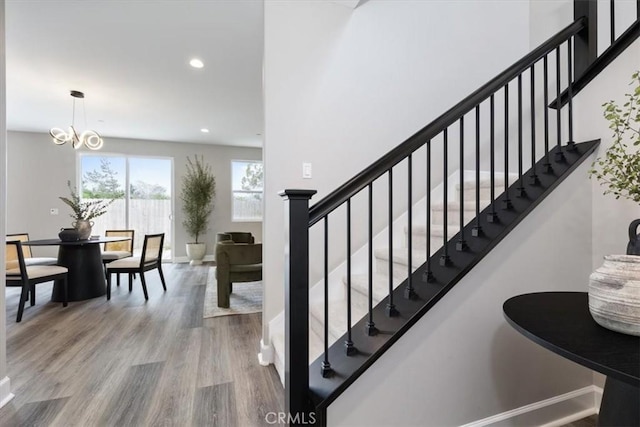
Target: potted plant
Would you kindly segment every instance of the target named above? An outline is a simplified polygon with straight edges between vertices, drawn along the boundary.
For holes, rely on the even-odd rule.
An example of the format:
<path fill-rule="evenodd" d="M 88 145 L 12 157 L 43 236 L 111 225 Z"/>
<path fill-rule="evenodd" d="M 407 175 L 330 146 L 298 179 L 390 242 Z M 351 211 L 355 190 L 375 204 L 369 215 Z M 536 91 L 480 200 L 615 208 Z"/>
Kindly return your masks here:
<path fill-rule="evenodd" d="M 640 289 L 636 284 L 639 278 L 640 270 L 640 248 L 637 231 L 640 220 L 633 220 L 629 227 L 629 243 L 627 247 L 627 255 L 613 255 L 605 256 L 604 264 L 590 275 L 589 290 L 589 308 L 595 320 L 603 327 L 627 334 L 640 336 Z M 613 132 L 612 145 L 605 151 L 604 156 L 595 160 L 589 173 L 590 177 L 595 177 L 606 188 L 604 194 L 612 194 L 617 198 L 625 198 L 640 204 L 640 153 L 638 149 L 640 142 L 640 70 L 632 74 L 632 80 L 630 84 L 633 88 L 630 93 L 625 94 L 625 102 L 620 106 L 614 100 L 603 104 L 604 116 Z"/>
<path fill-rule="evenodd" d="M 621 107 L 613 100 L 603 104 L 604 110 L 604 116 L 613 132 L 613 141 L 611 145 L 605 152 L 603 157 L 598 157 L 594 162 L 589 172 L 590 177 L 594 177 L 606 188 L 603 194 L 612 194 L 618 199 L 622 197 L 640 204 L 640 154 L 637 148 L 640 144 L 640 70 L 632 73 L 632 79 L 630 85 L 634 89 L 625 95 L 626 100 Z M 640 224 L 640 220 L 636 220 L 631 223 L 629 230 L 630 240 L 635 241 L 636 229 Z M 630 252 L 639 252 L 633 254 L 640 255 L 640 251 L 630 247 Z"/>
<path fill-rule="evenodd" d="M 81 240 L 89 239 L 92 227 L 94 223 L 91 220 L 105 214 L 109 205 L 113 203 L 115 199 L 103 200 L 104 199 L 95 200 L 81 201 L 80 197 L 68 180 L 67 185 L 69 189 L 71 197 L 59 197 L 64 203 L 71 207 L 73 213 L 69 215 L 74 219 L 72 226 L 78 233 L 77 238 Z"/>
<path fill-rule="evenodd" d="M 183 225 L 188 233 L 195 241 L 186 244 L 186 249 L 191 265 L 195 265 L 202 264 L 202 260 L 206 252 L 206 244 L 199 241 L 200 236 L 206 232 L 211 214 L 214 208 L 214 202 L 216 186 L 215 178 L 209 165 L 204 162 L 203 156 L 199 157 L 195 156 L 193 161 L 187 156 L 186 172 L 182 179 L 181 197 L 182 203 L 182 207 L 185 217 L 183 221 Z"/>

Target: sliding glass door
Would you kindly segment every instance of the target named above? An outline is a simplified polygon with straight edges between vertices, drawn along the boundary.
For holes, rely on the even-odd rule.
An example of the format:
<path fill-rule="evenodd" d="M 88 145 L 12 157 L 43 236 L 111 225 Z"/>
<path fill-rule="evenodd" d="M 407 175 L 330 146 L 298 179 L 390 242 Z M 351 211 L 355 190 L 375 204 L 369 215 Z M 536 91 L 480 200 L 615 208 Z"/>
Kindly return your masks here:
<path fill-rule="evenodd" d="M 92 234 L 102 236 L 107 229 L 135 229 L 134 251 L 141 252 L 145 234 L 165 233 L 163 258 L 170 260 L 173 236 L 173 209 L 172 190 L 173 162 L 171 158 L 158 158 L 87 153 L 79 155 L 79 192 L 83 200 L 100 199 L 114 199 L 106 214 L 95 219 Z"/>

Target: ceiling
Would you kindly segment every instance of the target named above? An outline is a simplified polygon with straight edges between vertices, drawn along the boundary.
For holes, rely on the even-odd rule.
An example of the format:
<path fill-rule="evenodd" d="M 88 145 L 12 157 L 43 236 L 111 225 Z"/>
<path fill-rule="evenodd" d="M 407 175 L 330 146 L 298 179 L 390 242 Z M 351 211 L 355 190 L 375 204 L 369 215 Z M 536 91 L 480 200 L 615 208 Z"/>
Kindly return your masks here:
<path fill-rule="evenodd" d="M 6 0 L 7 128 L 18 131 L 47 132 L 52 127 L 66 128 L 71 124 L 73 100 L 69 94 L 70 89 L 85 92 L 85 99 L 76 101 L 75 124 L 78 130 L 93 129 L 102 134 L 107 145 L 109 137 L 261 147 L 263 131 L 262 94 L 263 7 L 260 0 Z M 188 63 L 194 56 L 204 61 L 204 68 L 194 69 Z M 200 128 L 208 128 L 210 133 L 202 133 Z"/>

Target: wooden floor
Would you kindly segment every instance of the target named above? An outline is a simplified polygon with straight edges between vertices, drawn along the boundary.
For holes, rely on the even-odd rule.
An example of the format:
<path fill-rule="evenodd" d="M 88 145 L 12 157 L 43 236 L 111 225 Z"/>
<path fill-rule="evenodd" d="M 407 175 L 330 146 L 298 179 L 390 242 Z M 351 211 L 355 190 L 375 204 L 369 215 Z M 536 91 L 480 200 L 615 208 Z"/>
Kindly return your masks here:
<path fill-rule="evenodd" d="M 258 364 L 257 356 L 261 331 L 261 314 L 255 314 L 202 319 L 207 268 L 166 264 L 164 268 L 168 291 L 163 292 L 156 270 L 148 272 L 149 301 L 145 302 L 138 278 L 135 282 L 133 292 L 129 293 L 126 285 L 113 289 L 111 302 L 103 298 L 71 303 L 65 308 L 60 304 L 50 302 L 51 284 L 38 285 L 36 307 L 26 307 L 22 323 L 15 322 L 19 293 L 19 288 L 7 288 L 7 345 L 8 373 L 15 398 L 0 410 L 0 426 L 269 426 L 265 419 L 267 413 L 283 411 L 283 388 L 273 366 L 263 367 Z"/>

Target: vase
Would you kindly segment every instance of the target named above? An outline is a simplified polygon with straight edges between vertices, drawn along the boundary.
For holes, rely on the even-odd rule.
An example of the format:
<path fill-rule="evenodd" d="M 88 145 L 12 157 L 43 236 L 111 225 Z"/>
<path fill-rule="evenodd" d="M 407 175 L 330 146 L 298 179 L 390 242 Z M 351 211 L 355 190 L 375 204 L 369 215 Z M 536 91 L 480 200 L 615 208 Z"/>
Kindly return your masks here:
<path fill-rule="evenodd" d="M 93 221 L 83 220 L 77 220 L 76 222 L 72 224 L 75 229 L 79 231 L 80 240 L 84 240 L 89 239 L 89 238 L 91 234 L 93 223 L 94 225 Z"/>
<path fill-rule="evenodd" d="M 629 232 L 629 241 L 627 247 L 627 255 L 640 255 L 640 237 L 637 230 L 640 225 L 640 219 L 636 219 L 630 223 L 629 229 L 628 234 Z"/>
<path fill-rule="evenodd" d="M 640 336 L 640 256 L 630 255 L 609 255 L 604 257 L 604 263 L 590 275 L 589 288 L 589 309 L 592 316 L 597 323 L 608 329 L 630 335 Z"/>
<path fill-rule="evenodd" d="M 186 243 L 186 249 L 187 255 L 190 261 L 190 265 L 202 265 L 204 257 L 206 253 L 206 243 Z"/>
<path fill-rule="evenodd" d="M 60 240 L 64 242 L 72 241 L 76 241 L 80 239 L 79 233 L 77 229 L 73 228 L 62 228 L 60 232 L 58 234 Z"/>

